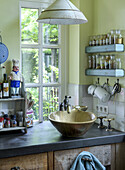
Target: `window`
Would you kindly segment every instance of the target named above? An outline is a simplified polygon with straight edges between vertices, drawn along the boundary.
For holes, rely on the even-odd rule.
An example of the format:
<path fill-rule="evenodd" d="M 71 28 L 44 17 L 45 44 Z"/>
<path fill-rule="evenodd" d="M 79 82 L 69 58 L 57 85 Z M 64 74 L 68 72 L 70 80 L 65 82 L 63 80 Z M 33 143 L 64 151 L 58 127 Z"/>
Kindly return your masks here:
<path fill-rule="evenodd" d="M 45 5 L 47 4 L 35 3 L 21 2 L 20 6 L 21 12 L 20 11 L 21 17 L 21 70 L 25 80 L 26 91 L 30 92 L 34 101 L 34 107 L 33 105 L 34 115 L 34 119 L 40 121 L 44 120 L 48 120 L 48 113 L 56 111 L 59 107 L 59 103 L 63 98 L 66 92 L 66 77 L 65 79 L 66 71 L 66 65 L 64 49 L 65 28 L 58 25 L 43 24 L 39 24 L 36 21 L 41 11 L 41 6 Z"/>

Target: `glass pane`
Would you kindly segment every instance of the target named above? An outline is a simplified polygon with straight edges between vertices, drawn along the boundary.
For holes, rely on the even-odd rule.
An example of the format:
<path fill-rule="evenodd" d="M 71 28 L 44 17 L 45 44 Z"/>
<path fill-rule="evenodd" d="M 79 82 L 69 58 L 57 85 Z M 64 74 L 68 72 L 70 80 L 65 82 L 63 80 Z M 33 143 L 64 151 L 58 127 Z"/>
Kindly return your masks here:
<path fill-rule="evenodd" d="M 39 118 L 39 89 L 37 88 L 26 88 L 26 91 L 31 93 L 32 99 L 30 99 L 34 101 L 34 104 L 32 108 L 34 112 L 34 120 L 38 120 Z M 27 98 L 28 98 L 28 97 L 27 96 Z"/>
<path fill-rule="evenodd" d="M 38 54 L 38 49 L 24 49 L 23 47 L 22 52 L 22 71 L 25 81 L 25 83 L 37 83 L 39 82 L 38 77 L 38 65 L 39 61 Z"/>
<path fill-rule="evenodd" d="M 48 115 L 52 112 L 57 111 L 59 107 L 59 88 L 57 87 L 44 87 L 43 90 L 43 118 L 44 120 L 48 120 Z"/>
<path fill-rule="evenodd" d="M 44 24 L 43 25 L 43 36 L 44 42 L 43 40 L 44 44 L 58 44 L 59 43 L 58 40 L 59 39 L 58 36 L 59 32 L 59 28 L 58 25 Z"/>
<path fill-rule="evenodd" d="M 50 83 L 50 82 L 52 83 L 59 82 L 59 50 L 57 49 L 43 49 L 43 83 Z"/>
<path fill-rule="evenodd" d="M 38 22 L 35 21 L 38 19 L 38 9 L 37 9 L 21 8 L 21 40 L 23 44 L 34 44 L 38 43 Z"/>

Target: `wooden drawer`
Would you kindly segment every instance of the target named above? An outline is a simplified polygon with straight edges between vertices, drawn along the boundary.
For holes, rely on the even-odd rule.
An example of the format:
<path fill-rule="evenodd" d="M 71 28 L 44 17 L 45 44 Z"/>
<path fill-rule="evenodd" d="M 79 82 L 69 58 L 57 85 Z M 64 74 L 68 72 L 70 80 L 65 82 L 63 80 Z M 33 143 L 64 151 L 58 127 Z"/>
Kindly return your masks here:
<path fill-rule="evenodd" d="M 13 167 L 17 167 L 16 166 L 20 167 L 21 170 L 47 170 L 47 153 L 41 153 L 43 154 L 38 154 L 30 155 L 20 156 L 9 158 L 0 159 L 0 170 L 9 170 Z"/>
<path fill-rule="evenodd" d="M 59 151 L 54 152 L 54 170 L 69 170 L 69 169 L 72 165 L 74 161 L 80 152 L 84 151 L 88 151 L 97 157 L 104 166 L 112 165 L 111 164 L 111 145 L 105 145 L 101 146 L 98 146 L 85 148 L 73 149 L 69 150 Z"/>

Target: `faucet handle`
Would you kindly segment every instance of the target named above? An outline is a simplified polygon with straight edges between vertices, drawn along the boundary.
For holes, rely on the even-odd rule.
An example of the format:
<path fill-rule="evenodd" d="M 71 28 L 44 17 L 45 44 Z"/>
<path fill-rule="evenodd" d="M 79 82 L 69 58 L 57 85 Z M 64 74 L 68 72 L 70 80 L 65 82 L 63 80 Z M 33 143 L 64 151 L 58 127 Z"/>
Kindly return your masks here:
<path fill-rule="evenodd" d="M 65 96 L 65 98 L 71 98 L 71 96 Z"/>
<path fill-rule="evenodd" d="M 98 127 L 98 128 L 102 128 L 101 129 L 106 127 L 103 125 L 103 121 L 102 120 L 107 117 L 105 116 L 98 116 L 97 119 L 100 119 L 100 123 Z"/>
<path fill-rule="evenodd" d="M 108 125 L 106 131 L 113 131 L 113 129 L 111 127 L 111 121 L 116 119 L 113 118 L 107 118 L 109 119 L 105 119 L 103 120 L 108 122 Z"/>

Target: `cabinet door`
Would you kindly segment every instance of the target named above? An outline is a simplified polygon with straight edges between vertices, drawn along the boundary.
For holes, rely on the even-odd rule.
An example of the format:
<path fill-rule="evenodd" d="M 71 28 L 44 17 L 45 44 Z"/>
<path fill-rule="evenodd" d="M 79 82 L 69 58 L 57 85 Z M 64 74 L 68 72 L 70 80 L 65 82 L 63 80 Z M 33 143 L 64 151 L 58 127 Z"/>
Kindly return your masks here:
<path fill-rule="evenodd" d="M 40 154 L 28 155 L 15 157 L 9 158 L 0 159 L 0 170 L 9 170 L 13 167 L 20 167 L 21 170 L 47 170 L 47 153 L 42 153 Z"/>
<path fill-rule="evenodd" d="M 85 151 L 87 151 L 91 153 L 99 159 L 101 163 L 105 166 L 110 166 L 111 164 L 111 145 L 105 145 L 101 146 L 98 146 L 85 148 L 73 149 L 69 150 L 59 151 L 54 152 L 54 170 L 69 170 L 69 169 L 72 165 L 74 161 L 80 152 Z"/>

